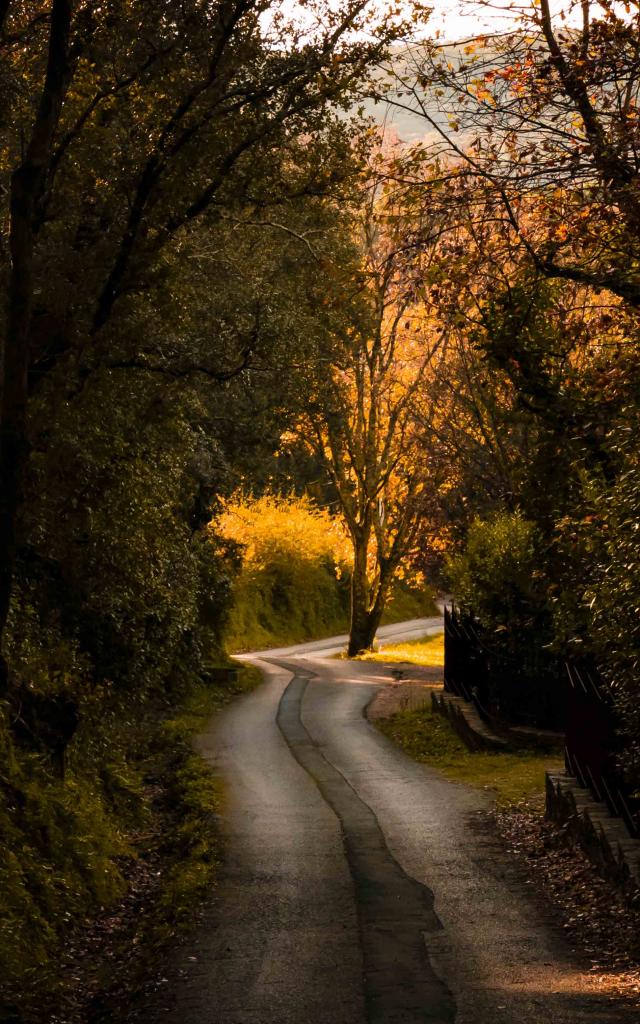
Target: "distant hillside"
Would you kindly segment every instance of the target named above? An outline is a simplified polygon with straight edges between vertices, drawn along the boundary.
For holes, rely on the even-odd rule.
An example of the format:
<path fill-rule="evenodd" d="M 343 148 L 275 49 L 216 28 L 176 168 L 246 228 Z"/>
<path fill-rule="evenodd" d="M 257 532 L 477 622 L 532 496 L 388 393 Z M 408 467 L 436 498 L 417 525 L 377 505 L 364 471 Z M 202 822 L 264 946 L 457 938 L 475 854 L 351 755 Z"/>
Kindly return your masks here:
<path fill-rule="evenodd" d="M 417 111 L 411 111 L 412 98 L 400 95 L 403 79 L 409 87 L 416 80 L 416 67 L 420 62 L 421 46 L 403 44 L 392 51 L 391 63 L 392 71 L 387 73 L 381 68 L 376 75 L 375 84 L 381 93 L 388 93 L 390 102 L 378 101 L 368 98 L 363 99 L 362 104 L 365 113 L 404 143 L 433 138 L 435 133 L 428 120 Z M 428 115 L 445 128 L 448 122 L 446 115 L 442 113 L 434 96 L 430 96 L 428 90 L 421 90 L 421 97 Z M 451 43 L 443 44 L 448 60 L 455 62 L 464 58 L 463 48 L 469 41 L 465 39 L 465 43 Z M 492 49 L 486 48 L 483 53 L 483 67 L 491 62 Z M 446 94 L 440 102 L 447 102 Z"/>

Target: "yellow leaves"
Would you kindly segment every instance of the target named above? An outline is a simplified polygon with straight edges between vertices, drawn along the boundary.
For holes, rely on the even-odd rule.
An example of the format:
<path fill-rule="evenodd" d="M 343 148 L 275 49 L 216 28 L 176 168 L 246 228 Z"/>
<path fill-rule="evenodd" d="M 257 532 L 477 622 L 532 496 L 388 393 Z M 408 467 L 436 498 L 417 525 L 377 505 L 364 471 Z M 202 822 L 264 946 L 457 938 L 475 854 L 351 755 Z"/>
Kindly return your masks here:
<path fill-rule="evenodd" d="M 568 238 L 569 234 L 569 226 L 564 223 L 557 226 L 554 232 L 554 238 L 559 241 L 564 241 Z"/>
<path fill-rule="evenodd" d="M 293 431 L 284 431 L 280 436 L 280 449 L 285 450 L 296 445 L 299 436 Z"/>
<path fill-rule="evenodd" d="M 215 530 L 219 535 L 242 546 L 244 561 L 258 568 L 270 564 L 276 556 L 286 557 L 290 551 L 300 552 L 310 559 L 327 560 L 349 565 L 351 557 L 350 547 L 340 521 L 332 516 L 324 509 L 318 509 L 308 497 L 283 497 L 268 493 L 257 499 L 238 493 L 224 503 L 223 510 L 215 522 Z"/>

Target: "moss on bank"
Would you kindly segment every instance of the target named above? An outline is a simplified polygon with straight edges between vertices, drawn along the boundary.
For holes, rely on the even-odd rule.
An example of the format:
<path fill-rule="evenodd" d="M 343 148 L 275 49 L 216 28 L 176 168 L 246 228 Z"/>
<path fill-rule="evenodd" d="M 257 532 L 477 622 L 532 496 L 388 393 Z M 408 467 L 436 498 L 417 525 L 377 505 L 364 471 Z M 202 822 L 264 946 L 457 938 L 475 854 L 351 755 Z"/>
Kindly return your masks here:
<path fill-rule="evenodd" d="M 95 736 L 86 722 L 72 748 L 65 780 L 53 778 L 49 765 L 16 749 L 4 730 L 2 785 L 8 795 L 0 810 L 0 971 L 3 979 L 0 1015 L 1 1021 L 34 1024 L 58 1020 L 83 1022 L 82 1000 L 91 1000 L 93 1021 L 101 1018 L 102 993 L 114 988 L 127 992 L 132 978 L 167 940 L 192 919 L 194 908 L 214 881 L 219 859 L 216 820 L 223 800 L 220 784 L 192 748 L 192 737 L 218 708 L 259 680 L 259 672 L 248 667 L 241 670 L 239 684 L 233 688 L 194 686 L 181 702 L 178 713 L 160 707 L 94 724 Z M 85 936 L 91 934 L 91 956 L 83 963 Z M 105 935 L 109 944 L 108 959 L 99 961 Z M 117 992 L 106 1003 L 118 1005 Z"/>

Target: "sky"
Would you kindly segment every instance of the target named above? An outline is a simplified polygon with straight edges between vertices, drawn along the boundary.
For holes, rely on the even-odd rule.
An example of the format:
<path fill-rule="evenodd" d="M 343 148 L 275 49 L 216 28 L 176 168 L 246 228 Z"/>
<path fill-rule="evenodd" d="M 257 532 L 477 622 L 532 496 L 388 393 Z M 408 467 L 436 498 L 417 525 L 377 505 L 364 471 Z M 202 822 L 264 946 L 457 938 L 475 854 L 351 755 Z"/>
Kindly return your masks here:
<path fill-rule="evenodd" d="M 531 9 L 535 0 L 473 0 L 433 0 L 433 12 L 428 22 L 426 34 L 433 35 L 439 29 L 441 38 L 450 41 L 456 41 L 490 32 L 508 31 L 518 25 L 518 12 Z M 581 23 L 582 15 L 580 4 L 569 0 L 550 0 L 551 17 L 559 21 L 559 14 L 563 13 L 562 23 L 568 25 Z M 593 3 L 594 12 L 597 5 Z"/>
<path fill-rule="evenodd" d="M 424 0 L 433 4 L 433 11 L 426 24 L 418 32 L 419 36 L 437 37 L 444 41 L 458 41 L 486 33 L 506 31 L 517 26 L 517 12 L 519 8 L 530 8 L 535 0 Z M 281 0 L 280 8 L 288 17 L 304 23 L 304 0 Z M 572 4 L 572 0 L 551 0 L 551 13 L 556 13 L 563 7 L 566 11 Z M 567 22 L 575 20 L 570 13 Z M 379 0 L 379 5 L 383 7 L 383 0 Z"/>
<path fill-rule="evenodd" d="M 455 41 L 488 32 L 505 30 L 514 24 L 513 15 L 509 15 L 506 3 L 494 3 L 490 6 L 461 0 L 434 0 L 434 8 L 426 28 L 426 34 L 434 36 L 438 31 L 442 39 Z"/>

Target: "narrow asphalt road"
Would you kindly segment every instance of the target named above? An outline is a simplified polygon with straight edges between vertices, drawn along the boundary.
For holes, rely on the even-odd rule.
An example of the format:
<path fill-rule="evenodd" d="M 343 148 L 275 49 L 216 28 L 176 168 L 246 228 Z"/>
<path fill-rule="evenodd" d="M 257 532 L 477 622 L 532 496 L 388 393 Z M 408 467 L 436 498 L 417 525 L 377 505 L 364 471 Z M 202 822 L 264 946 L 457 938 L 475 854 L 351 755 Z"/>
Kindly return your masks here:
<path fill-rule="evenodd" d="M 488 817 L 489 800 L 483 793 L 446 781 L 435 771 L 411 761 L 367 722 L 363 711 L 379 687 L 390 681 L 388 667 L 330 659 L 344 638 L 336 639 L 250 656 L 267 673 L 267 683 L 220 714 L 200 741 L 201 752 L 226 782 L 228 797 L 222 824 L 226 848 L 224 869 L 219 888 L 194 934 L 177 950 L 157 997 L 144 1015 L 150 1024 L 457 1024 L 637 1024 L 637 1011 L 609 1002 L 575 963 L 560 933 L 527 888 L 519 870 L 494 837 Z M 414 637 L 442 627 L 434 618 L 385 628 L 388 640 Z"/>

